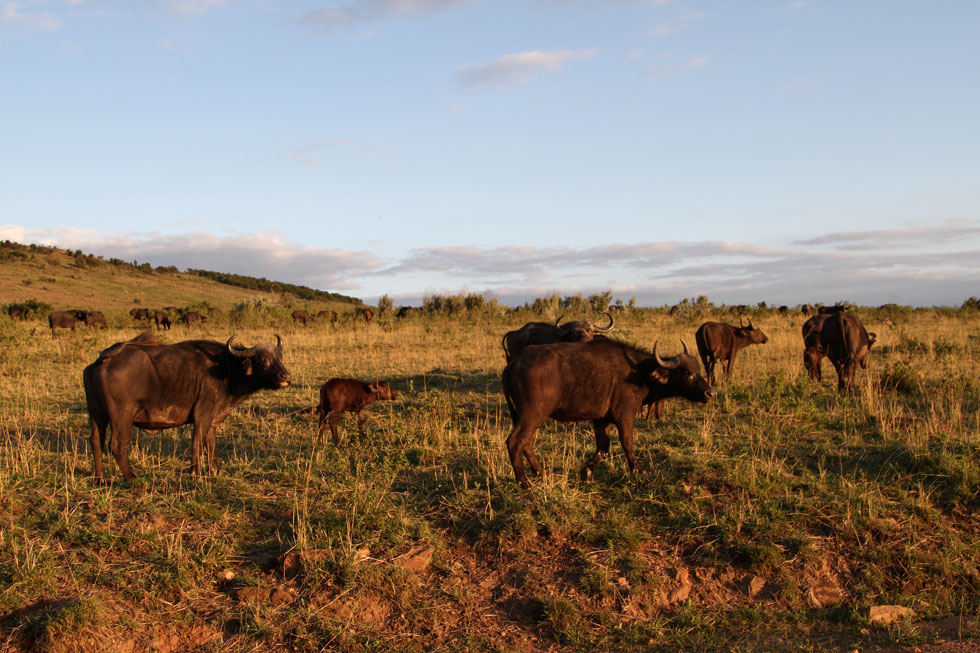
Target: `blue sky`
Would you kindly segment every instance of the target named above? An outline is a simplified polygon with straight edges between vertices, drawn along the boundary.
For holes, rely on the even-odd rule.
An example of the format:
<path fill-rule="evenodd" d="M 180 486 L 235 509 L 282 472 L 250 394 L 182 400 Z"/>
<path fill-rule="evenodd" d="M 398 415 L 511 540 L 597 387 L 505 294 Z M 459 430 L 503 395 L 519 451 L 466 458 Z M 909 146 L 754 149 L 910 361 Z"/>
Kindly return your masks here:
<path fill-rule="evenodd" d="M 0 0 L 0 238 L 53 244 L 122 258 L 264 276 L 373 299 L 387 292 L 399 303 L 417 303 L 425 293 L 486 292 L 511 304 L 550 292 L 587 294 L 612 288 L 617 297 L 658 305 L 705 293 L 716 302 L 793 304 L 848 299 L 865 303 L 958 304 L 980 289 L 980 2 L 774 0 L 697 2 L 677 0 L 370 0 L 273 2 L 260 0 Z"/>

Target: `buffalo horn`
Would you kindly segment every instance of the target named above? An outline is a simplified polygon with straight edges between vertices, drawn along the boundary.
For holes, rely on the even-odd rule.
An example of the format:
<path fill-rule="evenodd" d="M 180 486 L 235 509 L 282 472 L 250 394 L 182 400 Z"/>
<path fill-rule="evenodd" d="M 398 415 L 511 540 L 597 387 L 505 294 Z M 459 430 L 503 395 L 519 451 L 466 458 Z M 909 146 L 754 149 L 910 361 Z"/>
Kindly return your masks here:
<path fill-rule="evenodd" d="M 740 317 L 740 326 L 741 328 L 745 328 L 744 318 L 741 315 Z"/>
<path fill-rule="evenodd" d="M 277 343 L 277 347 L 278 353 L 280 357 L 283 355 L 283 345 L 282 340 L 279 334 L 274 334 L 276 335 Z"/>
<path fill-rule="evenodd" d="M 689 355 L 689 351 L 688 347 L 683 339 L 679 340 L 681 341 L 685 355 Z"/>
<path fill-rule="evenodd" d="M 564 318 L 564 313 L 561 313 L 555 322 L 555 327 L 559 329 L 561 332 L 565 332 L 567 329 L 560 326 L 560 322 L 562 318 L 563 316 Z"/>
<path fill-rule="evenodd" d="M 246 357 L 246 350 L 240 350 L 232 348 L 232 343 L 237 337 L 237 333 L 229 338 L 226 344 L 226 348 L 231 355 L 238 357 Z"/>
<path fill-rule="evenodd" d="M 748 327 L 750 330 L 754 329 L 754 327 L 752 323 L 751 318 L 749 318 L 748 323 Z"/>
<path fill-rule="evenodd" d="M 657 351 L 658 342 L 655 342 L 653 349 L 653 356 L 658 366 L 666 368 L 667 366 L 666 362 L 660 357 Z"/>
<path fill-rule="evenodd" d="M 595 333 L 604 333 L 608 332 L 612 330 L 614 323 L 614 319 L 610 312 L 605 312 L 605 314 L 609 319 L 608 325 L 604 327 L 600 327 L 594 324 L 592 325 Z"/>

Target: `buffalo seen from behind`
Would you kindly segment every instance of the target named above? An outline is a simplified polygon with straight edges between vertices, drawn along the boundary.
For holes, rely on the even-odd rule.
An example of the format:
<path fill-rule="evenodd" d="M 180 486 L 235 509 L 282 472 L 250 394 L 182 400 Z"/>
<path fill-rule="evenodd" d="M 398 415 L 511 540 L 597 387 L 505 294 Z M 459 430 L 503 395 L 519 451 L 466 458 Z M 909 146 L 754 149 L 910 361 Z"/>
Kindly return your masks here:
<path fill-rule="evenodd" d="M 128 456 L 132 425 L 151 431 L 193 423 L 191 473 L 198 475 L 202 447 L 206 442 L 208 465 L 215 469 L 215 429 L 240 402 L 258 390 L 286 388 L 291 382 L 291 375 L 282 362 L 283 343 L 277 334 L 277 345 L 263 344 L 244 349 L 233 347 L 234 335 L 224 344 L 209 340 L 191 340 L 169 345 L 162 344 L 148 331 L 131 340 L 115 344 L 103 351 L 97 360 L 84 369 L 83 380 L 91 426 L 91 441 L 94 457 L 94 477 L 101 482 L 104 478 L 103 455 L 107 440 L 108 426 L 112 428 L 110 449 L 126 481 L 135 478 Z"/>
<path fill-rule="evenodd" d="M 610 321 L 605 327 L 601 327 L 587 321 L 572 321 L 560 325 L 561 316 L 552 324 L 544 322 L 530 322 L 518 329 L 505 333 L 501 342 L 508 363 L 519 357 L 526 347 L 530 346 L 563 342 L 584 342 L 592 340 L 596 334 L 603 334 L 613 330 L 614 320 L 610 313 L 606 313 Z"/>
<path fill-rule="evenodd" d="M 820 344 L 823 352 L 831 361 L 837 371 L 839 391 L 845 391 L 850 388 L 857 366 L 866 369 L 870 358 L 870 351 L 877 338 L 876 334 L 867 332 L 857 316 L 843 311 L 838 311 L 827 316 L 820 330 Z"/>
<path fill-rule="evenodd" d="M 633 422 L 635 414 L 643 404 L 679 395 L 693 402 L 706 402 L 716 395 L 701 374 L 696 358 L 688 354 L 680 354 L 665 360 L 658 355 L 656 343 L 652 353 L 615 340 L 600 336 L 588 342 L 559 343 L 529 346 L 505 367 L 502 377 L 504 393 L 513 422 L 513 428 L 507 438 L 507 448 L 516 479 L 525 488 L 529 487 L 525 469 L 525 459 L 537 475 L 542 474 L 542 465 L 533 451 L 535 432 L 549 417 L 564 422 L 592 421 L 598 450 L 580 471 L 583 480 L 591 477 L 598 462 L 609 453 L 610 439 L 606 431 L 610 424 L 616 425 L 630 471 L 638 470 L 633 443 Z"/>
<path fill-rule="evenodd" d="M 322 436 L 324 427 L 328 423 L 334 444 L 339 445 L 340 441 L 337 426 L 344 412 L 354 413 L 357 417 L 359 436 L 364 437 L 363 422 L 360 412 L 366 406 L 378 400 L 394 400 L 398 395 L 387 382 L 370 383 L 348 378 L 332 378 L 320 387 L 320 402 L 316 409 L 318 416 L 318 435 Z"/>
<path fill-rule="evenodd" d="M 829 314 L 818 314 L 809 318 L 802 326 L 802 335 L 804 343 L 804 350 L 803 359 L 804 367 L 811 379 L 818 381 L 822 380 L 821 363 L 825 355 L 821 339 L 821 333 L 824 323 L 830 316 Z"/>
<path fill-rule="evenodd" d="M 721 360 L 726 378 L 730 375 L 731 366 L 738 351 L 748 345 L 753 344 L 765 344 L 769 338 L 759 329 L 754 326 L 750 318 L 747 326 L 740 322 L 739 327 L 719 322 L 705 322 L 698 329 L 695 337 L 699 353 L 704 365 L 705 373 L 711 385 L 715 382 L 714 372 L 715 364 Z"/>

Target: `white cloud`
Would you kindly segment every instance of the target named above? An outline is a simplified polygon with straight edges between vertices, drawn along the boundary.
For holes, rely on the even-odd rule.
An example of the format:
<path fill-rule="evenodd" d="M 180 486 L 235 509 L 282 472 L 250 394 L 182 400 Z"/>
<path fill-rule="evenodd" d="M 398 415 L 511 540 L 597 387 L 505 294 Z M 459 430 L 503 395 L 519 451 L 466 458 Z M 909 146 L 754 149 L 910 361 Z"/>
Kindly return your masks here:
<path fill-rule="evenodd" d="M 49 31 L 57 29 L 61 26 L 60 22 L 55 16 L 48 12 L 34 13 L 24 13 L 21 9 L 21 2 L 11 1 L 0 4 L 0 21 L 28 29 Z"/>
<path fill-rule="evenodd" d="M 379 20 L 391 17 L 408 17 L 422 15 L 465 5 L 469 0 L 354 0 L 345 4 L 326 7 L 308 12 L 302 21 L 311 26 L 328 31 L 342 29 L 359 22 Z"/>
<path fill-rule="evenodd" d="M 658 64 L 647 68 L 646 73 L 646 77 L 658 77 L 671 72 L 677 72 L 689 70 L 701 67 L 708 63 L 710 57 L 706 55 L 693 57 L 680 64 Z"/>
<path fill-rule="evenodd" d="M 505 55 L 491 62 L 463 68 L 457 73 L 457 79 L 462 86 L 489 85 L 505 85 L 526 83 L 542 72 L 551 72 L 559 70 L 569 63 L 589 58 L 599 53 L 595 48 L 585 50 L 564 50 L 547 52 L 533 51 Z"/>
<path fill-rule="evenodd" d="M 194 15 L 203 13 L 213 8 L 223 8 L 226 3 L 222 0 L 167 0 L 166 4 L 169 9 L 178 13 L 188 15 Z"/>
<path fill-rule="evenodd" d="M 683 31 L 690 29 L 692 22 L 698 20 L 705 18 L 708 14 L 701 12 L 694 12 L 669 19 L 661 21 L 650 30 L 649 35 L 655 38 L 660 38 L 672 33 Z"/>

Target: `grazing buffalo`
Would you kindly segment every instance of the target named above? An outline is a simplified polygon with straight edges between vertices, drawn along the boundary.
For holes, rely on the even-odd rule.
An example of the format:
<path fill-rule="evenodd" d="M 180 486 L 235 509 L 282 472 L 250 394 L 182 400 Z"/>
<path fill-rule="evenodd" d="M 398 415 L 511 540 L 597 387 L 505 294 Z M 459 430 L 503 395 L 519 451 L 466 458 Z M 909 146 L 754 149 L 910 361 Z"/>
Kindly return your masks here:
<path fill-rule="evenodd" d="M 26 309 L 20 306 L 8 306 L 8 314 L 11 319 L 26 320 L 28 316 L 27 313 L 28 313 Z"/>
<path fill-rule="evenodd" d="M 207 317 L 195 311 L 190 311 L 183 314 L 178 321 L 188 327 L 192 324 L 199 323 L 207 323 Z"/>
<path fill-rule="evenodd" d="M 337 312 L 332 310 L 322 310 L 317 313 L 316 318 L 319 320 L 327 319 L 332 325 L 338 322 L 339 317 Z"/>
<path fill-rule="evenodd" d="M 99 311 L 84 311 L 83 321 L 88 326 L 99 326 L 102 328 L 108 328 L 106 319 L 103 313 Z"/>
<path fill-rule="evenodd" d="M 804 366 L 811 379 L 819 381 L 823 379 L 820 365 L 825 355 L 820 336 L 824 323 L 828 318 L 830 314 L 818 314 L 809 318 L 802 326 L 802 333 L 804 344 L 804 351 L 803 358 Z"/>
<path fill-rule="evenodd" d="M 524 487 L 529 487 L 524 464 L 525 458 L 536 474 L 541 475 L 542 467 L 532 449 L 536 430 L 549 418 L 565 422 L 592 420 L 598 450 L 580 471 L 583 480 L 590 478 L 597 464 L 609 451 L 610 440 L 606 430 L 611 423 L 617 427 L 630 471 L 638 470 L 632 439 L 634 415 L 643 404 L 680 395 L 691 401 L 706 402 L 715 395 L 701 375 L 696 359 L 686 353 L 664 360 L 658 355 L 656 343 L 651 353 L 612 339 L 601 337 L 590 341 L 530 346 L 504 368 L 502 377 L 504 393 L 513 422 L 513 428 L 507 439 L 507 448 L 517 481 Z"/>
<path fill-rule="evenodd" d="M 131 340 L 112 345 L 84 370 L 83 379 L 91 425 L 91 443 L 94 455 L 94 474 L 97 480 L 103 480 L 103 453 L 106 443 L 108 425 L 112 426 L 111 451 L 125 479 L 132 481 L 134 474 L 127 455 L 133 425 L 148 430 L 170 428 L 193 423 L 191 473 L 198 476 L 201 447 L 206 443 L 209 468 L 215 468 L 215 429 L 242 400 L 261 389 L 276 389 L 288 387 L 292 376 L 282 363 L 283 345 L 277 334 L 277 345 L 261 344 L 245 349 L 233 347 L 234 335 L 224 344 L 209 340 L 190 340 L 171 345 L 161 344 L 152 333 L 146 332 Z"/>
<path fill-rule="evenodd" d="M 611 314 L 606 312 L 609 322 L 604 328 L 587 321 L 572 321 L 559 325 L 561 317 L 553 324 L 542 322 L 529 322 L 519 329 L 507 332 L 502 338 L 501 343 L 508 363 L 518 357 L 525 348 L 531 345 L 549 344 L 561 342 L 584 342 L 592 340 L 596 334 L 602 334 L 610 332 L 614 325 L 614 320 Z"/>
<path fill-rule="evenodd" d="M 853 314 L 840 311 L 829 315 L 823 324 L 820 334 L 820 340 L 824 353 L 831 361 L 837 371 L 840 391 L 845 391 L 849 389 L 855 373 L 855 368 L 858 364 L 863 368 L 867 368 L 871 349 L 876 340 L 876 334 L 867 332 L 858 318 Z"/>
<path fill-rule="evenodd" d="M 370 323 L 373 319 L 375 314 L 373 309 L 367 307 L 359 309 L 358 313 L 364 319 L 366 323 Z"/>
<path fill-rule="evenodd" d="M 79 310 L 74 310 L 70 311 L 56 311 L 49 314 L 48 319 L 52 334 L 54 338 L 56 328 L 69 328 L 73 331 L 78 323 L 84 323 L 85 319 L 85 311 Z"/>
<path fill-rule="evenodd" d="M 788 314 L 789 310 L 789 307 L 785 305 L 782 305 L 777 308 L 778 313 L 783 314 L 783 315 Z"/>
<path fill-rule="evenodd" d="M 132 308 L 129 313 L 132 319 L 136 321 L 145 320 L 150 320 L 151 316 L 150 309 L 142 308 Z"/>
<path fill-rule="evenodd" d="M 396 314 L 396 318 L 404 318 L 409 317 L 419 311 L 418 307 L 407 306 L 403 306 L 398 309 Z"/>
<path fill-rule="evenodd" d="M 814 307 L 809 304 L 803 304 L 801 307 L 801 315 L 806 316 L 812 315 L 815 311 Z"/>
<path fill-rule="evenodd" d="M 294 321 L 300 323 L 305 326 L 310 319 L 310 315 L 305 311 L 301 310 L 297 310 L 292 312 L 291 316 Z"/>
<path fill-rule="evenodd" d="M 397 398 L 397 392 L 393 390 L 387 382 L 369 383 L 347 378 L 332 378 L 320 387 L 320 402 L 316 409 L 319 419 L 318 434 L 322 436 L 324 425 L 328 423 L 334 443 L 338 445 L 340 441 L 337 426 L 344 412 L 353 412 L 357 417 L 359 434 L 363 437 L 363 419 L 359 413 L 365 406 L 378 400 L 391 400 Z"/>
<path fill-rule="evenodd" d="M 724 375 L 729 376 L 734 357 L 741 348 L 751 344 L 765 344 L 768 340 L 767 336 L 759 329 L 754 327 L 750 319 L 747 326 L 740 323 L 740 327 L 718 322 L 706 322 L 700 326 L 696 333 L 696 342 L 709 382 L 714 386 L 714 369 L 717 361 L 723 361 Z"/>
<path fill-rule="evenodd" d="M 170 329 L 172 324 L 170 319 L 167 313 L 160 311 L 156 311 L 153 317 L 156 325 L 157 330 L 165 329 L 168 330 Z"/>

